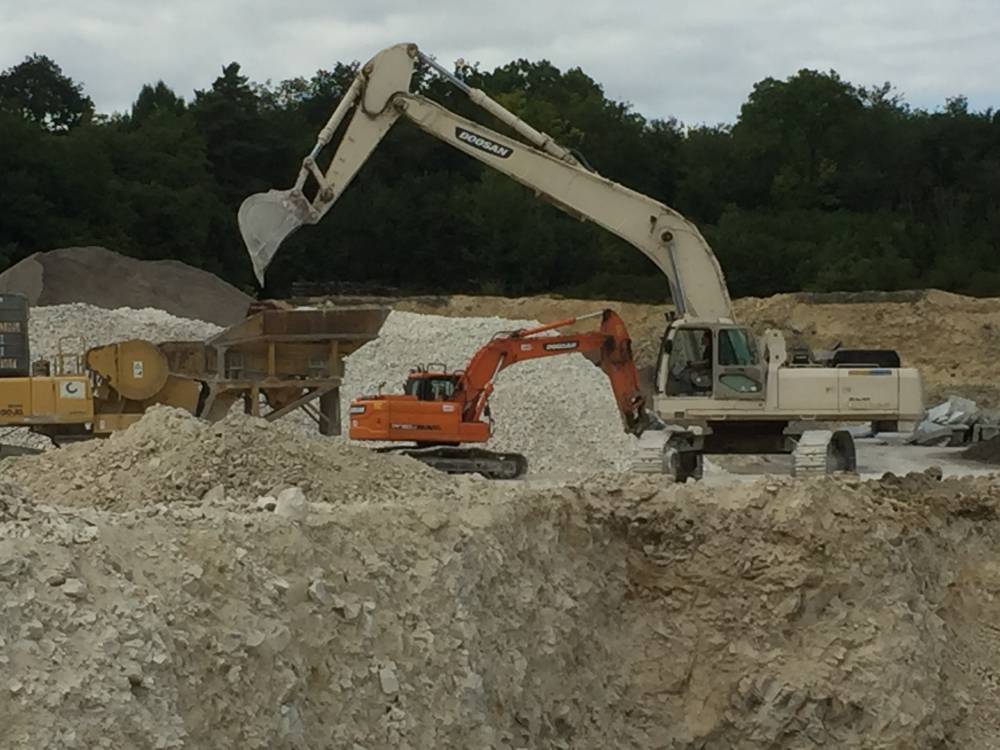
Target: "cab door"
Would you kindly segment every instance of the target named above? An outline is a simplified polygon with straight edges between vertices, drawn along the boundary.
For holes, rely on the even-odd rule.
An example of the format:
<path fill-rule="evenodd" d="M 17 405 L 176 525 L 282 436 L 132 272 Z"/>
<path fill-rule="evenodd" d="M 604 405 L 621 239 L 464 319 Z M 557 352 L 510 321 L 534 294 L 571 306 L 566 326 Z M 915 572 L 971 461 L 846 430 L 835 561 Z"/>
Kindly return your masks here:
<path fill-rule="evenodd" d="M 766 392 L 766 368 L 762 361 L 755 341 L 747 329 L 735 327 L 720 327 L 715 330 L 713 338 L 714 352 L 713 394 L 715 399 L 726 400 L 764 401 Z"/>

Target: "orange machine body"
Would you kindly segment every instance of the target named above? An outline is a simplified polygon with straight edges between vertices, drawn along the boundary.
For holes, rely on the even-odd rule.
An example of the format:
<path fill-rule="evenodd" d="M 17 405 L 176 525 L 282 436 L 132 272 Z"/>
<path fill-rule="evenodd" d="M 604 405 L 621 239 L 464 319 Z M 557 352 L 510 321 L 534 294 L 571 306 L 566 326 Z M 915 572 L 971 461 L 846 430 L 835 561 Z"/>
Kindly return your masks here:
<path fill-rule="evenodd" d="M 475 353 L 463 370 L 451 371 L 419 367 L 411 370 L 402 394 L 361 396 L 353 401 L 350 408 L 350 438 L 357 440 L 414 442 L 419 445 L 453 445 L 487 442 L 492 432 L 488 403 L 498 372 L 519 362 L 581 352 L 593 359 L 608 377 L 626 430 L 633 431 L 641 428 L 645 420 L 645 409 L 627 330 L 621 318 L 609 309 L 593 315 L 559 321 L 534 328 L 499 334 Z M 586 318 L 601 316 L 600 330 L 574 334 L 543 335 L 557 328 L 567 327 Z"/>

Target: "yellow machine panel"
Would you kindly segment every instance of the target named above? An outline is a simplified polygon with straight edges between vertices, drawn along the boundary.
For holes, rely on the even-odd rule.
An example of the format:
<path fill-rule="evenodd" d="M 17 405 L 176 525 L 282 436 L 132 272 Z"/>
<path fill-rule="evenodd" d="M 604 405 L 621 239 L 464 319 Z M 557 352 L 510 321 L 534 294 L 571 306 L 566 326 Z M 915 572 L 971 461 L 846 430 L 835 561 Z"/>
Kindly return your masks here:
<path fill-rule="evenodd" d="M 167 381 L 169 372 L 166 358 L 154 344 L 143 340 L 130 340 L 91 349 L 86 353 L 87 367 L 105 378 L 114 389 L 126 399 L 135 400 L 143 400 L 151 398 L 163 388 Z"/>
<path fill-rule="evenodd" d="M 53 423 L 58 424 L 84 423 L 93 420 L 93 401 L 89 381 L 85 376 L 36 377 L 0 378 L 0 426 Z"/>

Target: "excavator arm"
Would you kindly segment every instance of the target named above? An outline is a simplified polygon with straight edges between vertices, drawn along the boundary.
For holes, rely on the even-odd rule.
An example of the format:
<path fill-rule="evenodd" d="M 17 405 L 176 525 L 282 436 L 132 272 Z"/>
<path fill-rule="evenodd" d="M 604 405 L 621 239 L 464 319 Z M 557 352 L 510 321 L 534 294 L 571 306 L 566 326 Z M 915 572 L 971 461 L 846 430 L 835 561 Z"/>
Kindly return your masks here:
<path fill-rule="evenodd" d="M 619 315 L 610 309 L 599 312 L 497 336 L 475 353 L 459 378 L 454 398 L 463 404 L 463 422 L 479 421 L 493 391 L 495 377 L 503 370 L 518 363 L 534 359 L 577 353 L 592 355 L 609 380 L 626 430 L 637 435 L 645 429 L 648 419 L 626 327 Z M 542 335 L 557 328 L 564 328 L 592 317 L 601 317 L 600 330 L 574 334 Z"/>
<path fill-rule="evenodd" d="M 318 222 L 333 205 L 397 119 L 405 117 L 427 133 L 516 180 L 573 216 L 591 221 L 627 241 L 650 258 L 667 278 L 672 299 L 680 315 L 694 318 L 731 321 L 732 308 L 724 277 L 715 255 L 696 227 L 672 208 L 588 170 L 571 153 L 477 89 L 472 89 L 409 43 L 385 49 L 364 66 L 318 136 L 316 145 L 305 160 L 293 188 L 249 196 L 239 208 L 239 225 L 259 281 L 284 239 L 304 224 Z M 410 92 L 410 81 L 417 59 L 424 61 L 461 89 L 477 104 L 524 140 L 509 137 L 453 113 L 432 100 Z M 347 117 L 351 117 L 325 171 L 319 167 L 316 159 Z M 315 191 L 307 192 L 307 180 L 315 181 Z"/>

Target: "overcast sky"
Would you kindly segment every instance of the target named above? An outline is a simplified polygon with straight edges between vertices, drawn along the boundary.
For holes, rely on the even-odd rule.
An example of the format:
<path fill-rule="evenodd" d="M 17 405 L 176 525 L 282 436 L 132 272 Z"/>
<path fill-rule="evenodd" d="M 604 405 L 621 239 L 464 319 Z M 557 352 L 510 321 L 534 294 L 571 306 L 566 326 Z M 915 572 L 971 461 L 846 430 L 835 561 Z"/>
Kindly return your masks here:
<path fill-rule="evenodd" d="M 560 67 L 580 66 L 603 85 L 609 96 L 630 102 L 646 116 L 675 116 L 688 123 L 733 122 L 753 83 L 767 76 L 786 77 L 801 68 L 835 69 L 854 84 L 892 82 L 912 105 L 933 109 L 955 94 L 965 94 L 975 109 L 1000 106 L 1000 4 L 995 0 L 841 0 L 837 2 L 783 2 L 767 0 L 660 0 L 537 0 L 511 3 L 397 0 L 295 0 L 286 3 L 251 0 L 181 0 L 144 3 L 131 0 L 0 0 L 0 69 L 9 68 L 34 51 L 52 57 L 69 76 L 82 83 L 100 112 L 127 110 L 142 84 L 161 79 L 188 100 L 195 88 L 207 88 L 225 63 L 236 60 L 254 81 L 306 76 L 337 61 L 366 60 L 383 47 L 410 40 L 449 66 L 460 57 L 488 68 L 515 58 L 548 59 Z"/>

